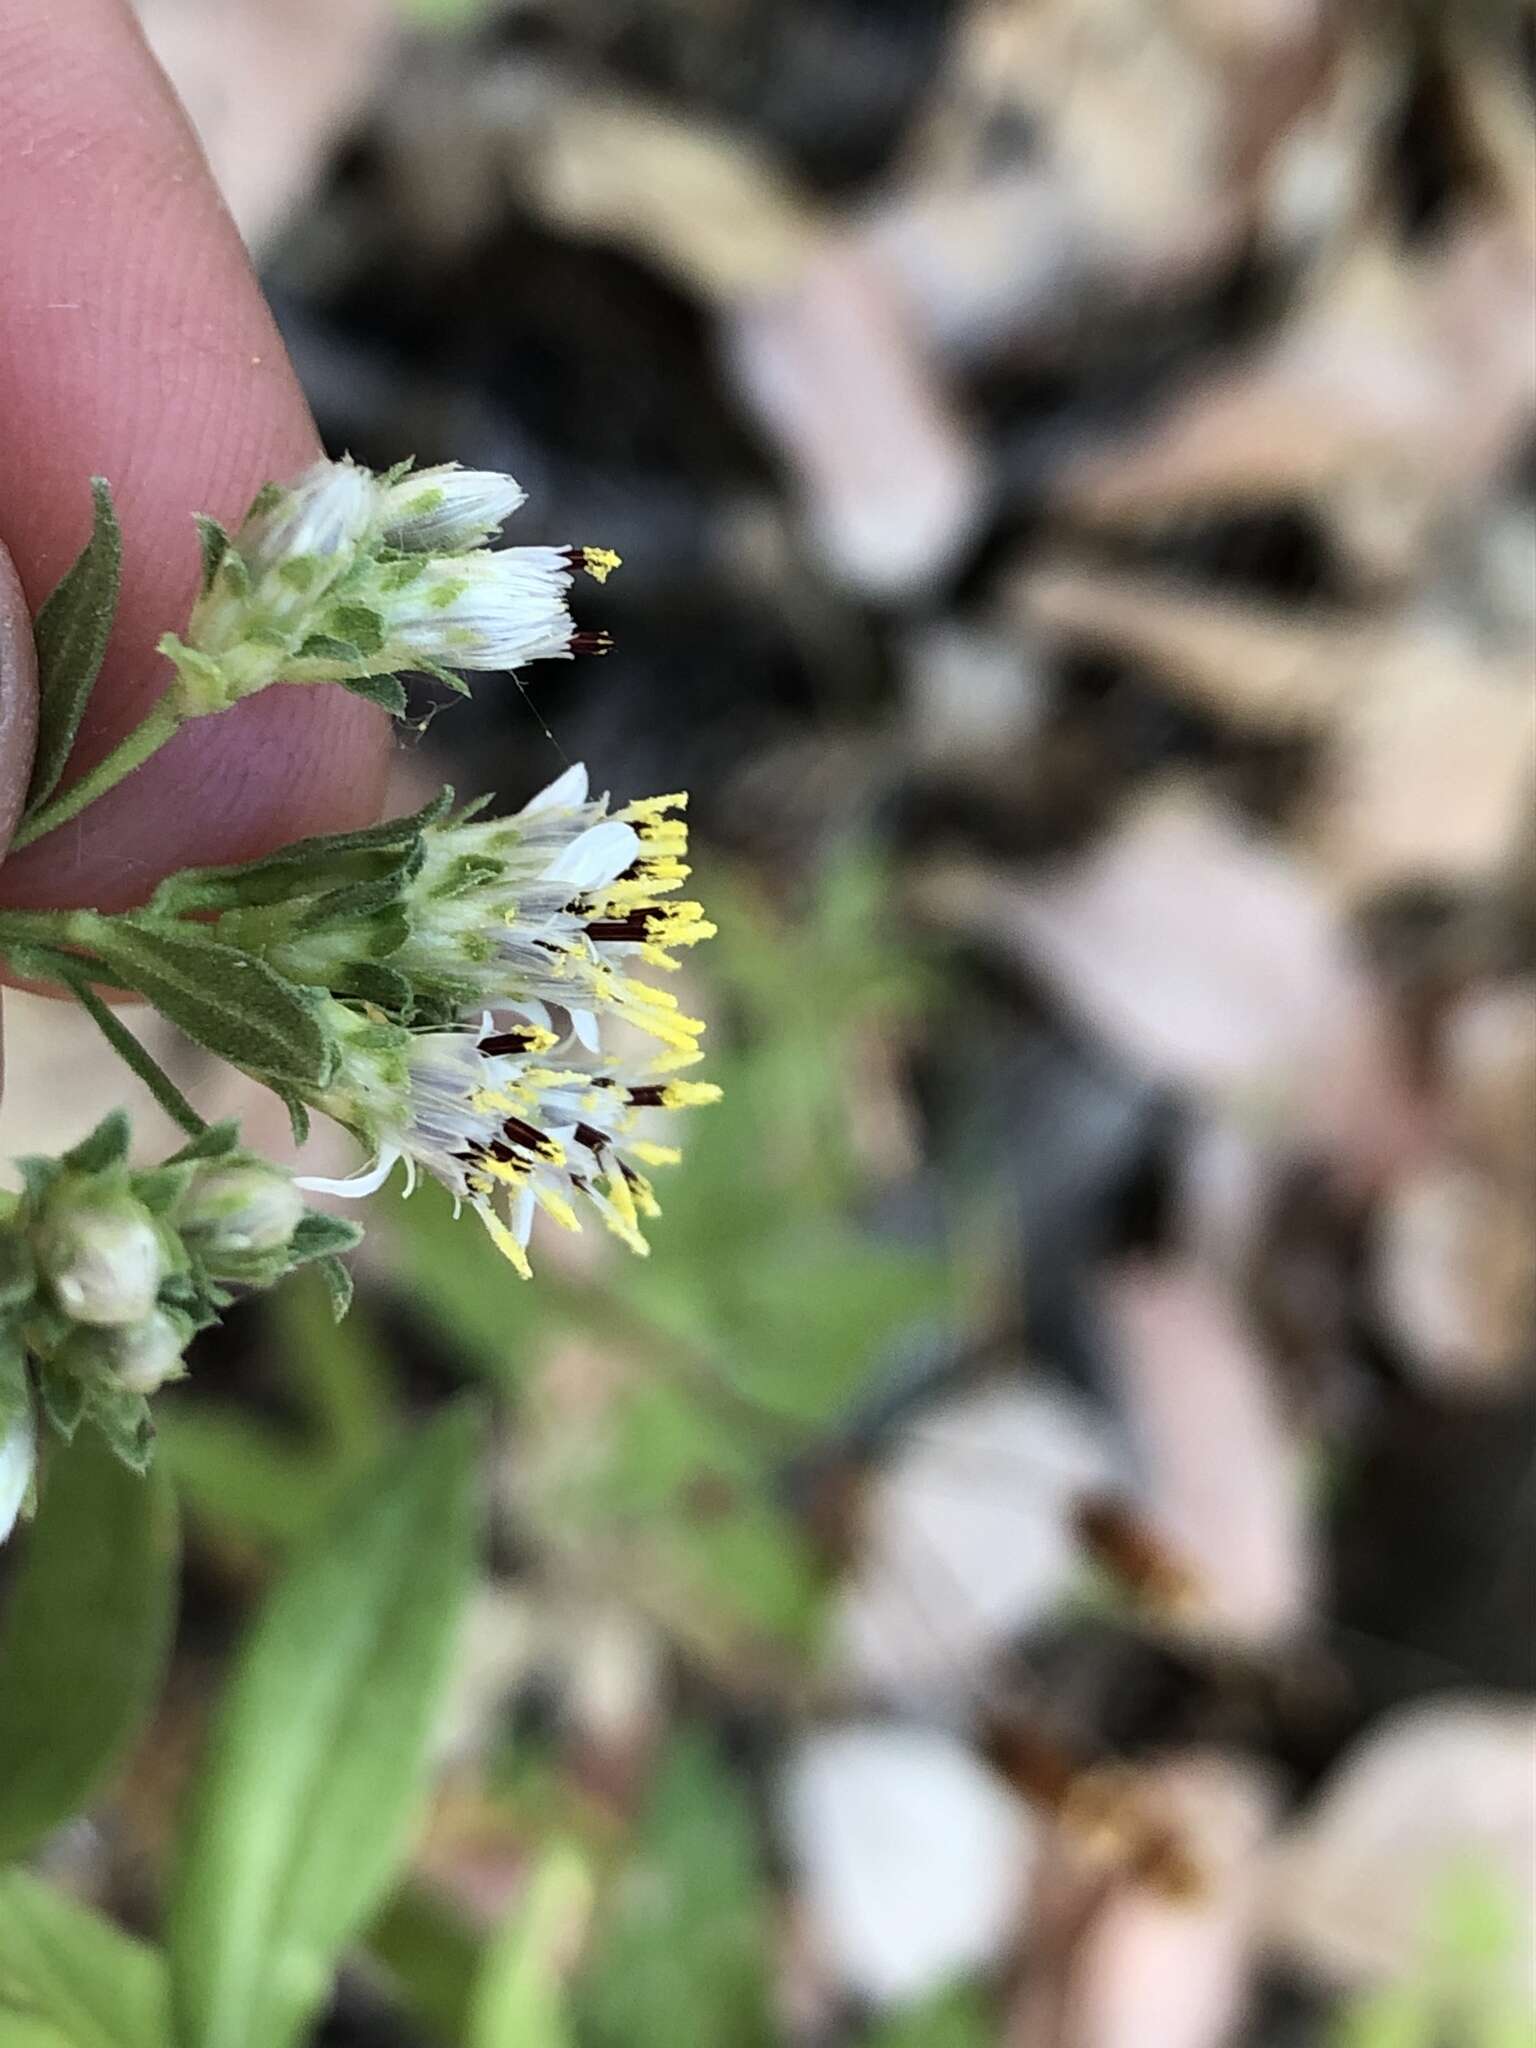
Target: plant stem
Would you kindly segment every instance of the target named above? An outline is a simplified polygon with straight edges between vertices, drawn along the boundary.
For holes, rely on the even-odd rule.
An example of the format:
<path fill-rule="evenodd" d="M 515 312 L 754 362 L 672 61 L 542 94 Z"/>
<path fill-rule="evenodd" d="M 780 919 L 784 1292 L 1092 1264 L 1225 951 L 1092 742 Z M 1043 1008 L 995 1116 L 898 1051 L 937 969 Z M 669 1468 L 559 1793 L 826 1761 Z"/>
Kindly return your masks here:
<path fill-rule="evenodd" d="M 116 1016 L 85 979 L 76 974 L 68 975 L 60 974 L 108 1042 L 146 1087 L 160 1106 L 189 1137 L 199 1137 L 209 1128 L 206 1122 L 192 1106 L 160 1064 Z"/>
<path fill-rule="evenodd" d="M 22 824 L 12 840 L 12 851 L 20 850 L 70 820 L 139 767 L 173 736 L 184 721 L 170 696 L 162 698 L 143 721 L 126 736 L 101 762 Z"/>

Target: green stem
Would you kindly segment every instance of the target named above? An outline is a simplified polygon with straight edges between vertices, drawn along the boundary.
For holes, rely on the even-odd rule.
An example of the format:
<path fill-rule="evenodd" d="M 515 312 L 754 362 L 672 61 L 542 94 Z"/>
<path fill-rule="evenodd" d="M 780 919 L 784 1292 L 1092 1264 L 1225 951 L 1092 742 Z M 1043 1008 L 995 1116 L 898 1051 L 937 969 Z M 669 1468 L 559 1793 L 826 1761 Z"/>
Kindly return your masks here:
<path fill-rule="evenodd" d="M 148 1089 L 159 1105 L 189 1137 L 200 1137 L 209 1127 L 161 1066 L 84 979 L 75 974 L 61 973 L 80 1003 L 112 1047 Z"/>
<path fill-rule="evenodd" d="M 12 851 L 20 850 L 70 820 L 138 768 L 173 737 L 184 721 L 171 696 L 163 697 L 141 724 L 128 734 L 100 763 L 23 823 L 12 840 Z"/>

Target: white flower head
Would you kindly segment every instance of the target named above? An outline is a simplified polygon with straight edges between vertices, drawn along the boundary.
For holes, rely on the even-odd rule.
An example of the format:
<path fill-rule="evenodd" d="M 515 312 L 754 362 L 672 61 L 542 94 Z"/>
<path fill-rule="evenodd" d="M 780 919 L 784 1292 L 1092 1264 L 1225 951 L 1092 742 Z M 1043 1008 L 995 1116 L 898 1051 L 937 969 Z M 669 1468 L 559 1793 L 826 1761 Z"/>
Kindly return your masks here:
<path fill-rule="evenodd" d="M 586 770 L 578 763 L 510 818 L 449 820 L 426 828 L 426 860 L 402 903 L 411 933 L 391 962 L 418 985 L 461 1003 L 494 1006 L 531 1000 L 558 1005 L 570 1013 L 580 1042 L 595 1051 L 597 1017 L 614 1012 L 663 1043 L 676 1066 L 695 1060 L 701 1023 L 684 1015 L 671 994 L 635 977 L 638 965 L 676 970 L 675 949 L 690 947 L 715 933 L 698 902 L 671 900 L 689 876 L 682 794 L 643 799 L 610 815 L 607 797 L 590 798 Z"/>
<path fill-rule="evenodd" d="M 302 1196 L 288 1172 L 259 1160 L 246 1159 L 206 1166 L 199 1172 L 177 1214 L 178 1227 L 187 1235 L 202 1241 L 210 1251 L 240 1254 L 272 1252 L 288 1244 L 305 1212 Z"/>
<path fill-rule="evenodd" d="M 9 1536 L 30 1492 L 36 1465 L 36 1427 L 29 1393 L 19 1407 L 13 1409 L 7 1422 L 0 1430 L 0 1543 Z"/>
<path fill-rule="evenodd" d="M 587 558 L 600 552 L 575 548 L 523 547 L 395 563 L 381 568 L 377 589 L 367 594 L 382 616 L 384 643 L 377 665 L 390 670 L 425 664 L 472 670 L 508 670 L 530 661 L 606 651 L 608 636 L 576 629 L 565 600 L 577 568 L 593 566 Z"/>
<path fill-rule="evenodd" d="M 414 471 L 392 481 L 379 480 L 374 517 L 379 530 L 389 546 L 413 552 L 453 554 L 482 546 L 526 500 L 526 494 L 511 476 L 497 472 L 469 469 L 451 463 Z"/>
<path fill-rule="evenodd" d="M 186 1324 L 159 1307 L 139 1323 L 111 1331 L 106 1340 L 106 1356 L 121 1389 L 132 1394 L 150 1395 L 183 1373 L 183 1355 L 190 1332 Z"/>
<path fill-rule="evenodd" d="M 52 1208 L 41 1234 L 39 1261 L 57 1303 L 74 1321 L 96 1327 L 116 1327 L 140 1322 L 151 1312 L 164 1268 L 164 1253 L 153 1219 L 138 1201 L 126 1195 L 104 1197 L 90 1195 L 78 1200 L 63 1195 Z"/>
<path fill-rule="evenodd" d="M 370 471 L 345 459 L 337 462 L 321 459 L 289 487 L 269 487 L 259 495 L 234 538 L 234 547 L 246 566 L 259 599 L 271 580 L 276 595 L 286 585 L 300 600 L 313 598 L 321 585 L 332 583 L 350 564 L 369 531 L 374 512 L 374 480 Z M 313 565 L 312 579 L 298 565 Z"/>
<path fill-rule="evenodd" d="M 498 1246 L 525 1278 L 530 1272 L 527 1249 L 535 1214 L 541 1209 L 568 1230 L 580 1228 L 579 1207 L 591 1207 L 634 1252 L 648 1250 L 640 1223 L 660 1213 L 647 1169 L 677 1162 L 678 1152 L 635 1133 L 642 1112 L 683 1108 L 715 1101 L 719 1089 L 593 1056 L 572 1041 L 559 1041 L 543 1006 L 531 1003 L 498 1023 L 484 1017 L 479 1029 L 430 1032 L 411 1036 L 406 1056 L 409 1085 L 381 1119 L 378 1086 L 362 1075 L 358 1101 L 369 1106 L 360 1114 L 346 1115 L 347 1074 L 324 1106 L 356 1128 L 370 1127 L 379 1151 L 372 1169 L 349 1181 L 305 1181 L 304 1186 L 322 1192 L 363 1195 L 380 1186 L 399 1160 L 430 1173 L 477 1213 Z"/>
<path fill-rule="evenodd" d="M 181 715 L 204 716 L 274 683 L 340 682 L 357 687 L 410 670 L 503 670 L 537 659 L 605 651 L 607 635 L 576 630 L 564 600 L 576 569 L 602 582 L 619 561 L 610 549 L 531 547 L 492 552 L 485 546 L 524 495 L 513 478 L 447 464 L 414 473 L 402 467 L 381 478 L 349 460 L 318 462 L 290 487 L 266 486 L 232 539 L 204 521 L 205 583 L 182 637 L 166 633 L 157 646 L 176 667 Z M 390 690 L 364 690 L 399 708 L 404 699 Z"/>

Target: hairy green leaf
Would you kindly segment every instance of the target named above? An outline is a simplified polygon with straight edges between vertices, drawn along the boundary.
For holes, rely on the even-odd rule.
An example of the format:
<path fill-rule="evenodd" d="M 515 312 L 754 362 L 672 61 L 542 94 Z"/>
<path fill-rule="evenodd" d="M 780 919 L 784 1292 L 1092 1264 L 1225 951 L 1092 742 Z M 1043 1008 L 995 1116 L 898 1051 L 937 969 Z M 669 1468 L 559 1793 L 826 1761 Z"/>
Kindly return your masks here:
<path fill-rule="evenodd" d="M 52 2024 L 72 2048 L 168 2048 L 166 1975 L 160 1955 L 19 1868 L 0 1870 L 0 2039 L 10 2048 L 7 2007 Z"/>
<path fill-rule="evenodd" d="M 82 916 L 76 923 L 107 976 L 137 990 L 190 1038 L 218 1056 L 260 1078 L 273 1077 L 300 1087 L 322 1085 L 330 1078 L 336 1054 L 316 1018 L 313 1000 L 254 956 L 188 928 L 174 928 L 134 915 L 119 917 Z"/>
<path fill-rule="evenodd" d="M 130 1136 L 130 1123 L 126 1112 L 120 1109 L 111 1112 L 79 1143 L 63 1155 L 62 1163 L 67 1170 L 86 1174 L 98 1174 L 120 1164 L 127 1158 Z"/>
<path fill-rule="evenodd" d="M 442 816 L 452 802 L 452 791 L 446 788 L 420 811 L 349 832 L 312 836 L 245 863 L 184 870 L 162 882 L 151 903 L 154 911 L 175 914 L 194 909 L 218 909 L 283 902 L 294 894 L 314 894 L 318 877 L 328 888 L 337 880 L 362 879 L 379 872 L 383 866 L 415 857 L 423 828 Z"/>
<path fill-rule="evenodd" d="M 38 667 L 38 733 L 24 819 L 35 812 L 51 797 L 64 771 L 103 658 L 116 609 L 121 567 L 121 537 L 107 481 L 96 477 L 90 482 L 94 505 L 93 530 L 85 547 L 40 609 L 34 628 Z"/>
<path fill-rule="evenodd" d="M 386 710 L 393 718 L 404 718 L 407 708 L 407 698 L 403 683 L 394 675 L 379 675 L 347 679 L 342 687 Z"/>
<path fill-rule="evenodd" d="M 0 1856 L 16 1856 L 84 1807 L 113 1770 L 154 1704 L 167 1656 L 174 1608 L 178 1545 L 175 1512 L 168 1485 L 155 1474 L 144 1480 L 125 1470 L 99 1438 L 88 1435 L 49 1463 L 37 1517 L 21 1541 L 20 1571 L 0 1621 Z"/>
<path fill-rule="evenodd" d="M 329 1257 L 354 1249 L 364 1236 L 361 1226 L 349 1220 L 311 1210 L 303 1216 L 294 1231 L 289 1244 L 290 1262 L 295 1265 Z"/>
<path fill-rule="evenodd" d="M 428 1735 L 473 1566 L 475 1418 L 461 1407 L 370 1472 L 297 1554 L 250 1633 L 219 1716 L 189 1816 L 170 1907 L 171 1966 L 179 2048 L 291 2048 L 325 1997 L 339 1953 L 365 1923 L 398 1868 L 420 1800 Z"/>

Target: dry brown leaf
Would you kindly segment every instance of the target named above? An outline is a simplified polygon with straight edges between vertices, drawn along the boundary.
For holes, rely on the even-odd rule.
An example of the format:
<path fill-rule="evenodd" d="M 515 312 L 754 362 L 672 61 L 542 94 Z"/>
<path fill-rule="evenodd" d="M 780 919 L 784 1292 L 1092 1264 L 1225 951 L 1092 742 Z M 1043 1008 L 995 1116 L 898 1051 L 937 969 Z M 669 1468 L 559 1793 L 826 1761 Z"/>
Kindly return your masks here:
<path fill-rule="evenodd" d="M 1507 864 L 1536 790 L 1536 703 L 1525 649 L 1485 646 L 1447 614 L 1366 614 L 1338 619 L 1210 594 L 1168 575 L 1136 575 L 1089 568 L 1061 557 L 1017 579 L 1011 601 L 1025 631 L 1113 652 L 1144 668 L 1163 686 L 1249 733 L 1325 735 L 1331 745 L 1314 795 L 1299 822 L 1300 846 L 1339 902 L 1352 906 L 1396 884 L 1489 882 Z"/>
<path fill-rule="evenodd" d="M 400 38 L 400 9 L 389 0 L 183 0 L 134 0 L 148 39 L 192 118 L 215 178 L 248 246 L 266 243 L 317 182 L 329 152 L 375 92 Z"/>
<path fill-rule="evenodd" d="M 961 422 L 901 305 L 877 267 L 846 244 L 829 244 L 805 264 L 794 284 L 776 295 L 745 300 L 725 312 L 724 343 L 742 395 L 798 475 L 812 532 L 833 571 L 856 588 L 887 596 L 923 591 L 952 564 L 985 515 L 985 463 L 981 452 Z"/>
<path fill-rule="evenodd" d="M 1306 1494 L 1305 1448 L 1281 1410 L 1270 1364 L 1228 1292 L 1190 1262 L 1122 1267 L 1104 1278 L 1100 1292 L 1112 1341 L 1128 1429 L 1138 1453 L 1147 1517 L 1193 1577 L 1200 1625 L 1223 1637 L 1250 1644 L 1280 1641 L 1303 1627 L 1315 1600 L 1318 1565 Z"/>
<path fill-rule="evenodd" d="M 1364 239 L 1320 285 L 1310 305 L 1248 361 L 1196 384 L 1130 441 L 1083 452 L 1056 478 L 1055 501 L 1068 517 L 1098 525 L 1155 523 L 1213 507 L 1316 501 L 1331 513 L 1341 538 L 1367 575 L 1392 578 L 1411 572 L 1450 507 L 1469 503 L 1490 484 L 1518 447 L 1536 409 L 1536 359 L 1530 346 L 1530 308 L 1536 264 L 1529 238 L 1509 221 L 1473 217 L 1431 255 L 1412 262 L 1382 239 Z"/>
<path fill-rule="evenodd" d="M 1143 1796 L 1165 1816 L 1203 1879 L 1196 1893 L 1178 1901 L 1122 1879 L 1105 1890 L 1100 1874 L 1086 1867 L 1066 1831 L 1059 1828 L 1051 1839 L 1036 1892 L 1055 1891 L 1056 1956 L 1034 1955 L 1005 2034 L 1005 2048 L 1229 2048 L 1245 2007 L 1254 1960 L 1258 1852 L 1270 1825 L 1272 1799 L 1256 1772 L 1215 1757 L 1193 1756 L 1138 1774 Z"/>
<path fill-rule="evenodd" d="M 1415 1150 L 1421 1137 L 1390 1018 L 1336 912 L 1314 877 L 1243 827 L 1233 814 L 1188 787 L 1159 787 L 1127 810 L 1115 832 L 1085 857 L 1041 877 L 972 870 L 932 876 L 921 892 L 933 913 L 1046 979 L 1067 1013 L 1139 1070 L 1184 1090 L 1256 1134 L 1279 1135 L 1318 1150 L 1354 1180 L 1368 1182 Z"/>
<path fill-rule="evenodd" d="M 588 89 L 544 102 L 524 167 L 532 194 L 554 221 L 569 232 L 625 243 L 647 260 L 674 271 L 710 304 L 789 290 L 820 240 L 821 226 L 812 207 L 771 159 L 742 136 L 706 126 L 695 115 L 679 118 L 637 100 Z"/>
<path fill-rule="evenodd" d="M 1401 1178 L 1391 1189 L 1376 1220 L 1371 1281 L 1376 1306 L 1404 1361 L 1430 1386 L 1448 1391 L 1504 1386 L 1529 1361 L 1536 1332 L 1536 1205 L 1528 1194 L 1507 1189 L 1487 1175 L 1450 1159 L 1443 1159 Z"/>
<path fill-rule="evenodd" d="M 1288 1956 L 1328 1978 L 1355 1985 L 1411 1981 L 1426 1964 L 1438 1907 L 1448 1886 L 1469 1872 L 1507 1894 L 1516 1929 L 1529 1929 L 1536 1906 L 1536 1718 L 1528 1706 L 1469 1699 L 1444 1700 L 1393 1715 L 1364 1736 L 1325 1785 L 1310 1814 L 1276 1843 L 1266 1862 L 1263 1915 L 1269 1936 Z M 1536 1952 L 1524 1942 L 1510 1963 L 1526 1978 L 1527 1996 L 1536 1990 Z"/>

